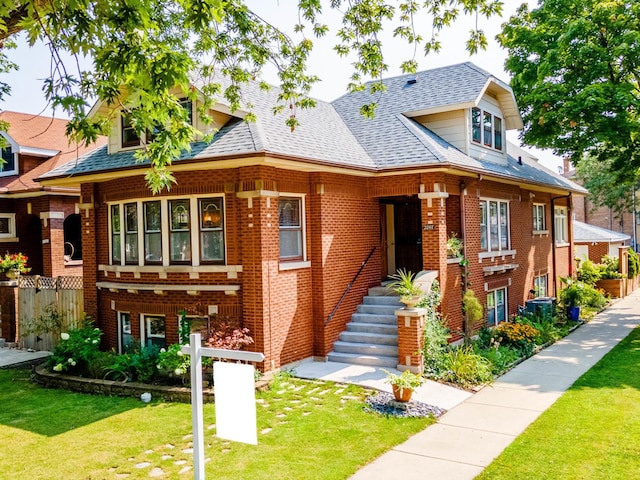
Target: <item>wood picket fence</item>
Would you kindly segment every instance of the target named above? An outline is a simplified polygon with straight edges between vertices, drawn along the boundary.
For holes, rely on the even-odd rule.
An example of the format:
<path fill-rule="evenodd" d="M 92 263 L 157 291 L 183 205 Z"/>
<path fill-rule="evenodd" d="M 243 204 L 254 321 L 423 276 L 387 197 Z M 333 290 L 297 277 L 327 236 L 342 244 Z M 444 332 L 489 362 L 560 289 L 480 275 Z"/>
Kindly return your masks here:
<path fill-rule="evenodd" d="M 53 278 L 40 276 L 20 276 L 18 284 L 18 335 L 20 347 L 43 351 L 52 351 L 60 340 L 60 333 L 72 328 L 79 326 L 84 314 L 83 287 L 83 278 L 76 276 L 62 276 Z"/>

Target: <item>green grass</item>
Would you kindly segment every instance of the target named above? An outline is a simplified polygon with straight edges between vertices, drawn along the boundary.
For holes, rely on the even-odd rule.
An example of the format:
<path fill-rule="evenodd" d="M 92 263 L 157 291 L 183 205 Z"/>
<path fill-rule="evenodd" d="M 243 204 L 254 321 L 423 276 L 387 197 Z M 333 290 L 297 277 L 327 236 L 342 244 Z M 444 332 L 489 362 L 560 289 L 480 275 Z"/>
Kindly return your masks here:
<path fill-rule="evenodd" d="M 582 377 L 562 397 L 507 448 L 477 479 L 482 480 L 506 479 L 511 480 L 525 479 L 574 480 L 592 479 L 605 480 L 633 479 L 640 478 L 640 327 L 634 331 Z"/>
<path fill-rule="evenodd" d="M 193 464 L 190 449 L 191 405 L 154 402 L 145 406 L 138 399 L 97 396 L 45 389 L 31 383 L 25 370 L 0 370 L 0 460 L 0 479 L 98 479 L 127 478 L 148 478 L 153 468 L 161 468 L 165 478 L 193 478 L 193 470 L 180 471 Z M 205 405 L 205 449 L 207 477 L 219 479 L 344 479 L 384 452 L 430 424 L 434 420 L 389 418 L 363 411 L 363 400 L 368 392 L 358 387 L 322 382 L 310 382 L 292 378 L 281 378 L 266 392 L 257 394 L 258 446 L 224 441 L 215 437 L 215 406 L 210 404 Z M 146 462 L 151 465 L 142 468 L 136 468 Z"/>

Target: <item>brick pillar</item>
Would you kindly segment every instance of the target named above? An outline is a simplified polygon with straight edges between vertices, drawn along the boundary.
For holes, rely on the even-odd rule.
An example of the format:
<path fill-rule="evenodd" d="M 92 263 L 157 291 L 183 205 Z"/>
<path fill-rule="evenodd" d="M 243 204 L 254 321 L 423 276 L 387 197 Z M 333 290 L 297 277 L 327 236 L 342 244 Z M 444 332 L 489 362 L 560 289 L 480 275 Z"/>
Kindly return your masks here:
<path fill-rule="evenodd" d="M 83 184 L 81 187 L 81 195 L 80 202 L 78 206 L 81 217 L 81 231 L 83 251 L 83 297 L 85 313 L 100 325 L 101 321 L 98 315 L 98 297 L 96 283 L 98 280 L 98 268 L 97 247 L 98 237 L 96 231 L 96 209 L 97 201 L 95 197 L 95 188 L 94 184 Z M 103 222 L 108 222 L 108 213 L 104 218 Z M 102 206 L 103 209 L 106 213 L 106 206 Z M 108 243 L 108 240 L 104 239 L 102 240 Z"/>
<path fill-rule="evenodd" d="M 414 373 L 422 373 L 424 369 L 424 360 L 422 352 L 423 342 L 423 334 L 424 326 L 428 309 L 423 309 L 416 308 L 412 309 L 399 309 L 394 312 L 398 319 L 398 362 L 397 369 L 401 371 L 408 370 Z"/>
<path fill-rule="evenodd" d="M 272 349 L 272 316 L 270 298 L 270 279 L 277 276 L 279 267 L 279 244 L 278 195 L 275 183 L 262 180 L 260 169 L 244 168 L 240 170 L 240 187 L 237 193 L 240 214 L 239 223 L 239 236 L 242 240 L 240 248 L 243 267 L 242 285 L 243 324 L 249 331 L 254 340 L 252 350 L 263 353 L 265 357 L 264 363 L 260 368 L 264 371 L 270 371 L 281 366 Z"/>

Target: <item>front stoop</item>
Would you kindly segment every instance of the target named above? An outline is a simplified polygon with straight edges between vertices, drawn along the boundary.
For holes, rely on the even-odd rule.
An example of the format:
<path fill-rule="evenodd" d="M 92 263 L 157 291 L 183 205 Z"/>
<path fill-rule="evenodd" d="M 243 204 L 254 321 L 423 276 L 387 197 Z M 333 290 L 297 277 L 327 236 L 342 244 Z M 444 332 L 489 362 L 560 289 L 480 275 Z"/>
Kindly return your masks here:
<path fill-rule="evenodd" d="M 347 330 L 341 333 L 338 340 L 334 344 L 334 349 L 327 357 L 328 361 L 359 365 L 395 368 L 398 364 L 398 335 L 397 318 L 394 312 L 402 307 L 398 297 L 385 287 L 375 287 L 369 290 L 369 295 L 365 297 L 362 304 L 358 306 L 357 312 L 352 315 L 351 322 L 347 324 Z"/>

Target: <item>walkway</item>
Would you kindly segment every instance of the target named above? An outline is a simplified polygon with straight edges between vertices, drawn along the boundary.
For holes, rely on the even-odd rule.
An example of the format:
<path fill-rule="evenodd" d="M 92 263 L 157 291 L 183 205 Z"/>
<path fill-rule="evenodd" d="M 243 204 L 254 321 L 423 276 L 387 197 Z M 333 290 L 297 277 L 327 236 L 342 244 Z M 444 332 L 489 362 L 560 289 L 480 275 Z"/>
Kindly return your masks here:
<path fill-rule="evenodd" d="M 405 480 L 424 479 L 470 480 L 476 476 L 543 412 L 551 406 L 576 380 L 596 363 L 640 323 L 640 289 L 618 302 L 590 322 L 550 347 L 522 363 L 495 382 L 448 411 L 438 422 L 383 455 L 351 477 L 352 480 L 386 480 L 390 478 L 401 478 Z"/>
<path fill-rule="evenodd" d="M 48 356 L 51 355 L 51 352 L 45 351 L 30 351 L 14 348 L 0 347 L 0 369 L 5 368 L 14 368 L 41 362 Z"/>

